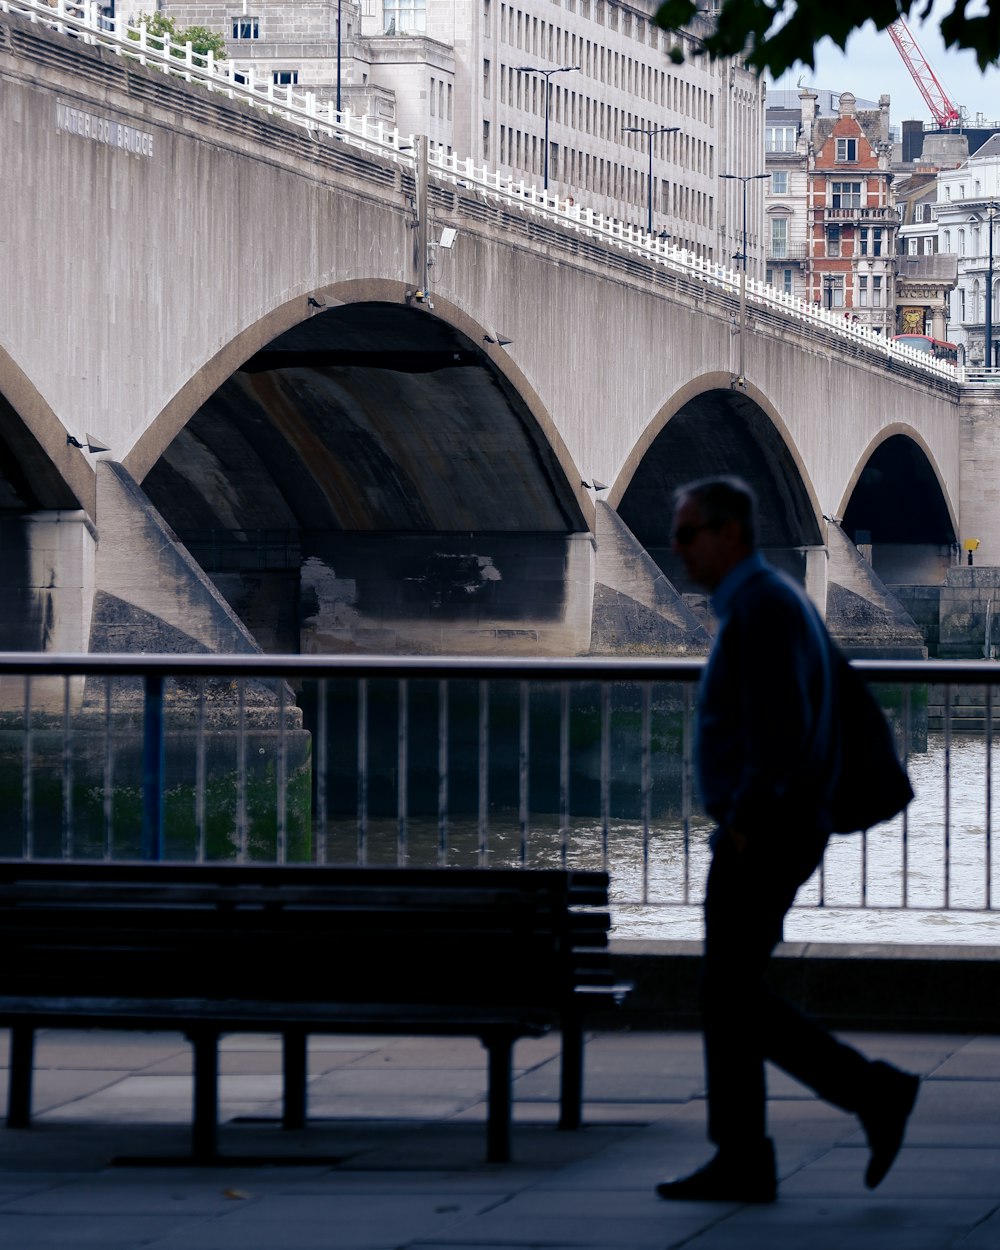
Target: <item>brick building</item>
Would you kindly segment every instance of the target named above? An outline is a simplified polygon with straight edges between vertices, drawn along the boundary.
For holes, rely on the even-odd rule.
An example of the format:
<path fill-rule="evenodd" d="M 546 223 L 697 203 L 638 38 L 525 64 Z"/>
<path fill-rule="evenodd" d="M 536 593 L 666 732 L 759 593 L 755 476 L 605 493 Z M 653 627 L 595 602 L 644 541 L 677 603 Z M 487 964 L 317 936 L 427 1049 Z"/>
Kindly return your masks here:
<path fill-rule="evenodd" d="M 877 106 L 859 108 L 855 95 L 846 92 L 829 100 L 831 111 L 823 116 L 817 108 L 819 93 L 807 89 L 799 92 L 797 106 L 768 107 L 766 127 L 766 167 L 771 176 L 766 205 L 769 228 L 768 271 L 771 280 L 791 293 L 866 324 L 879 333 L 894 334 L 896 253 L 899 216 L 893 204 L 888 96 L 882 96 Z"/>

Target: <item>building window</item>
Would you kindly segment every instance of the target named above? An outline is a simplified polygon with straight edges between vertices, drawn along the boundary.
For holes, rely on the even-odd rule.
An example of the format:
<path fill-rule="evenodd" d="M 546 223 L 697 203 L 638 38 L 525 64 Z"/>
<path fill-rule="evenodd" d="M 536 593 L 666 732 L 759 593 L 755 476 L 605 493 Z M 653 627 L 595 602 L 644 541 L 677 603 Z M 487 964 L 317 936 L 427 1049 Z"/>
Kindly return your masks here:
<path fill-rule="evenodd" d="M 856 138 L 838 138 L 836 141 L 836 160 L 838 163 L 847 162 L 856 162 L 858 158 L 857 153 L 857 146 L 858 142 Z"/>
<path fill-rule="evenodd" d="M 793 290 L 793 272 L 791 268 L 776 269 L 768 268 L 766 271 L 766 282 L 770 285 L 775 286 L 786 295 L 791 295 Z"/>
<path fill-rule="evenodd" d="M 863 228 L 860 233 L 861 237 L 861 256 L 878 257 L 882 255 L 883 237 L 883 228 Z"/>
<path fill-rule="evenodd" d="M 771 219 L 771 237 L 770 256 L 779 259 L 788 256 L 788 218 L 776 217 Z"/>
<path fill-rule="evenodd" d="M 383 33 L 390 35 L 424 34 L 426 28 L 426 13 L 425 0 L 383 0 Z"/>
<path fill-rule="evenodd" d="M 765 131 L 765 152 L 794 152 L 796 147 L 797 127 L 793 126 L 766 126 Z"/>
<path fill-rule="evenodd" d="M 827 257 L 840 257 L 841 253 L 841 229 L 839 225 L 832 225 L 827 227 L 826 238 L 826 253 Z"/>
<path fill-rule="evenodd" d="M 861 192 L 862 184 L 858 182 L 850 182 L 832 181 L 831 186 L 831 207 L 843 209 L 859 209 L 861 205 Z"/>
<path fill-rule="evenodd" d="M 883 299 L 883 278 L 877 275 L 872 277 L 872 306 L 878 308 L 882 307 Z"/>
<path fill-rule="evenodd" d="M 859 276 L 858 281 L 858 303 L 860 307 L 867 307 L 869 301 L 868 278 L 865 276 Z"/>
<path fill-rule="evenodd" d="M 788 192 L 788 171 L 774 171 L 771 175 L 771 184 L 770 189 L 772 194 L 779 195 L 786 195 Z"/>
<path fill-rule="evenodd" d="M 232 39 L 237 40 L 246 40 L 259 39 L 260 35 L 259 17 L 243 16 L 232 18 Z"/>
<path fill-rule="evenodd" d="M 919 239 L 911 237 L 908 241 L 908 250 L 910 255 L 915 255 L 919 254 Z"/>
<path fill-rule="evenodd" d="M 272 72 L 272 81 L 274 85 L 285 86 L 297 85 L 299 80 L 299 70 L 277 70 Z"/>
<path fill-rule="evenodd" d="M 484 58 L 483 65 L 483 95 L 484 99 L 490 99 L 490 61 Z"/>
<path fill-rule="evenodd" d="M 951 251 L 951 236 L 949 230 L 944 230 L 943 233 L 942 239 L 944 251 L 947 253 Z"/>
<path fill-rule="evenodd" d="M 823 278 L 823 304 L 828 309 L 838 309 L 844 307 L 844 275 L 825 274 Z"/>
<path fill-rule="evenodd" d="M 483 159 L 488 162 L 490 159 L 490 122 L 484 119 L 483 126 Z"/>

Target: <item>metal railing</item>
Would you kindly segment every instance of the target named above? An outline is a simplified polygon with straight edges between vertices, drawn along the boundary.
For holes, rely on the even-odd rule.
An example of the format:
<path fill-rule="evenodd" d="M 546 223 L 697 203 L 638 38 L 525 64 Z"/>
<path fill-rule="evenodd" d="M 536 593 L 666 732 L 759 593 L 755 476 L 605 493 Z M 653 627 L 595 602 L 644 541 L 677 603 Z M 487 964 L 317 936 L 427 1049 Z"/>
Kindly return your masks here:
<path fill-rule="evenodd" d="M 346 109 L 338 113 L 332 100 L 320 100 L 315 93 L 256 79 L 253 70 L 195 52 L 190 43 L 178 44 L 149 32 L 145 24 L 129 25 L 124 18 L 108 17 L 93 0 L 0 0 L 0 12 L 13 14 L 212 91 L 244 101 L 302 127 L 315 136 L 325 136 L 382 156 L 412 170 L 415 163 L 415 140 L 377 120 L 354 116 Z M 431 145 L 428 158 L 431 173 L 448 185 L 472 189 L 486 197 L 559 223 L 583 235 L 642 258 L 662 269 L 738 296 L 740 288 L 739 272 L 648 233 L 644 227 L 598 213 L 587 207 L 447 151 L 445 147 Z M 891 341 L 867 326 L 748 277 L 745 295 L 749 306 L 772 313 L 815 332 L 831 333 L 837 338 L 957 383 L 963 380 L 962 369 Z"/>
<path fill-rule="evenodd" d="M 572 865 L 610 870 L 621 931 L 640 933 L 651 915 L 684 915 L 689 928 L 702 892 L 710 824 L 696 803 L 692 778 L 693 711 L 701 661 L 614 659 L 517 660 L 372 657 L 115 656 L 0 653 L 0 855 L 22 857 L 158 858 L 423 864 Z M 1000 668 L 992 663 L 934 662 L 858 663 L 885 697 L 918 795 L 907 814 L 864 835 L 833 839 L 824 867 L 802 893 L 797 911 L 832 916 L 843 933 L 846 913 L 860 915 L 869 936 L 895 914 L 954 925 L 963 914 L 972 926 L 961 940 L 994 941 L 999 896 L 993 822 L 993 694 Z M 895 924 L 895 940 L 918 940 L 911 926 Z"/>

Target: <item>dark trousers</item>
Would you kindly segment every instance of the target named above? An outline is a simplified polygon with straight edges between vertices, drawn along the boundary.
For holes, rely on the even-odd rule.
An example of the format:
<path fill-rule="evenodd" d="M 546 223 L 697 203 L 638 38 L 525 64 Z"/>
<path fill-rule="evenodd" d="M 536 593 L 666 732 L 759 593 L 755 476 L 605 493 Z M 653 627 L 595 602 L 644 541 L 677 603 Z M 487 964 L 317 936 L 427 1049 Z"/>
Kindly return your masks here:
<path fill-rule="evenodd" d="M 705 903 L 705 950 L 702 980 L 702 1004 L 707 1080 L 709 1137 L 719 1148 L 752 1147 L 767 1135 L 764 1060 L 770 1060 L 830 1102 L 846 1110 L 857 1111 L 866 1095 L 870 1062 L 769 990 L 764 981 L 765 967 L 776 944 L 781 940 L 783 920 L 800 885 L 810 876 L 821 859 L 827 837 L 823 834 L 803 835 L 800 829 L 796 838 L 777 836 L 759 844 L 749 841 L 741 853 L 727 835 L 721 835 L 710 868 Z"/>

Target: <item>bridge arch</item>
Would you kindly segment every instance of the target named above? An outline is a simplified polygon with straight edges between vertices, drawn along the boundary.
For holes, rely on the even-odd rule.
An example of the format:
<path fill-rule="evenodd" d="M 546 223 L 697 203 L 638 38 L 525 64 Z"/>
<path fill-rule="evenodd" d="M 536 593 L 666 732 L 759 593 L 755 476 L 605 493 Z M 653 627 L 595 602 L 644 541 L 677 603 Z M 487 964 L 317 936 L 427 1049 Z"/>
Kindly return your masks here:
<path fill-rule="evenodd" d="M 435 312 L 405 301 L 405 288 L 395 283 L 354 283 L 325 289 L 283 305 L 207 364 L 127 458 L 125 467 L 142 478 L 144 493 L 248 624 L 270 599 L 271 624 L 254 630 L 265 649 L 299 650 L 299 623 L 307 618 L 312 649 L 356 648 L 361 632 L 372 636 L 373 649 L 400 648 L 398 636 L 379 645 L 371 620 L 436 614 L 439 635 L 442 618 L 474 603 L 495 630 L 515 631 L 523 615 L 566 623 L 569 601 L 590 579 L 568 571 L 589 544 L 593 509 L 569 455 L 535 395 L 522 396 L 493 334 L 446 306 Z M 582 639 L 590 614 L 575 606 L 576 629 Z"/>
<path fill-rule="evenodd" d="M 587 529 L 593 528 L 593 502 L 581 485 L 581 475 L 547 409 L 525 375 L 504 352 L 502 345 L 489 343 L 496 335 L 496 328 L 483 325 L 450 301 L 434 297 L 434 313 L 408 301 L 412 285 L 381 279 L 354 279 L 320 287 L 310 295 L 302 294 L 281 304 L 234 338 L 199 369 L 152 422 L 122 462 L 137 482 L 143 480 L 185 426 L 245 364 L 284 335 L 296 333 L 330 309 L 382 305 L 386 311 L 408 309 L 428 319 L 426 325 L 445 324 L 467 340 L 461 350 L 480 352 L 482 365 L 502 380 L 508 405 L 521 411 L 525 418 L 537 426 L 541 446 L 545 446 L 560 468 Z"/>
<path fill-rule="evenodd" d="M 81 451 L 67 443 L 67 429 L 38 390 L 8 352 L 0 345 L 0 511 L 68 510 L 83 509 L 93 515 L 95 500 L 94 474 Z M 80 430 L 76 435 L 81 442 L 86 431 Z"/>
<path fill-rule="evenodd" d="M 854 544 L 868 551 L 872 567 L 884 583 L 939 583 L 952 560 L 958 535 L 957 516 L 933 453 L 919 433 L 903 422 L 887 426 L 871 443 L 860 460 L 843 495 L 838 513 L 843 531 Z"/>
<path fill-rule="evenodd" d="M 765 395 L 751 386 L 745 391 L 732 388 L 730 374 L 717 373 L 693 379 L 668 399 L 635 448 L 615 485 L 613 501 L 623 522 L 678 587 L 689 591 L 682 566 L 670 552 L 671 492 L 686 481 L 718 473 L 735 473 L 747 480 L 759 496 L 760 544 L 777 563 L 805 581 L 805 549 L 823 545 L 819 520 L 822 512 L 801 458 L 783 421 Z"/>

